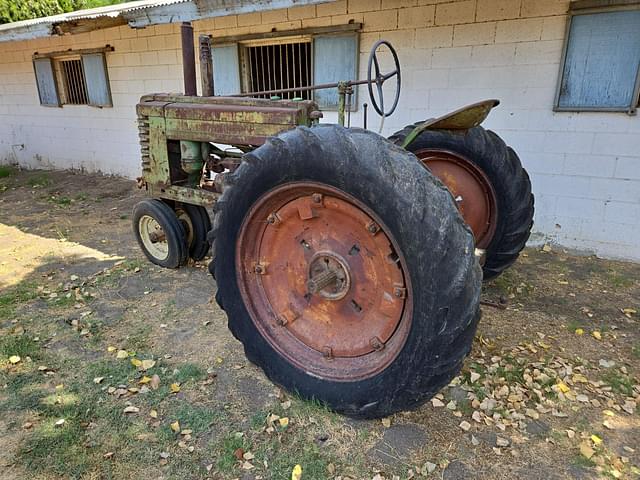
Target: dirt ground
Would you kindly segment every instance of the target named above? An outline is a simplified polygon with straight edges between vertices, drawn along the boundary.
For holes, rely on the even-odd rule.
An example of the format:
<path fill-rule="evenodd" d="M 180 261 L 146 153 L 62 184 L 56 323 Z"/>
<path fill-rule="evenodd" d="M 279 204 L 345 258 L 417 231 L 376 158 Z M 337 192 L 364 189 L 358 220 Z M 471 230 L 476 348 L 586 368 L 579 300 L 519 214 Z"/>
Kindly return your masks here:
<path fill-rule="evenodd" d="M 489 479 L 638 478 L 640 474 L 640 330 L 640 265 L 572 255 L 554 248 L 529 249 L 511 270 L 485 287 L 484 300 L 507 303 L 505 310 L 485 305 L 474 348 L 461 375 L 430 402 L 415 411 L 398 414 L 381 421 L 353 421 L 281 392 L 244 358 L 241 346 L 226 329 L 226 318 L 212 300 L 216 287 L 203 262 L 170 272 L 148 264 L 135 243 L 130 227 L 131 208 L 142 196 L 130 180 L 69 172 L 19 171 L 3 167 L 0 177 L 0 477 L 4 479 L 130 479 L 289 479 L 294 465 L 301 465 L 303 479 Z"/>

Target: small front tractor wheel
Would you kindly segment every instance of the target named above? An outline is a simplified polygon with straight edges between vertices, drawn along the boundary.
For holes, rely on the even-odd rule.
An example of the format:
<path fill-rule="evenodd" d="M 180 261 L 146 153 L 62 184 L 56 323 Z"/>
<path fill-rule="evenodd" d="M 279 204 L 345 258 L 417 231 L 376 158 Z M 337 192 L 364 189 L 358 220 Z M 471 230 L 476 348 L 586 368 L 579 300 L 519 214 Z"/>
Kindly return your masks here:
<path fill-rule="evenodd" d="M 423 164 L 449 188 L 463 217 L 474 233 L 477 248 L 485 250 L 485 262 L 483 266 L 484 281 L 496 277 L 514 263 L 528 240 L 533 223 L 534 203 L 530 180 L 517 155 L 497 134 L 481 127 L 475 127 L 467 130 L 425 130 L 407 147 Z M 400 145 L 418 124 L 407 127 L 391 136 L 390 140 Z"/>
<path fill-rule="evenodd" d="M 176 204 L 175 211 L 177 217 L 185 229 L 187 241 L 189 257 L 196 261 L 200 261 L 206 256 L 210 248 L 210 244 L 206 237 L 211 228 L 211 224 L 209 216 L 205 208 L 201 206 L 188 204 Z"/>
<path fill-rule="evenodd" d="M 187 257 L 186 233 L 184 228 L 172 208 L 160 200 L 149 199 L 139 202 L 133 209 L 133 228 L 135 237 L 144 253 L 152 263 L 167 268 L 176 268 L 183 264 Z"/>
<path fill-rule="evenodd" d="M 474 255 L 473 235 L 458 213 L 447 189 L 408 153 L 372 132 L 323 124 L 314 128 L 300 127 L 277 136 L 244 157 L 237 170 L 225 178 L 224 192 L 217 204 L 213 231 L 218 304 L 226 310 L 231 331 L 242 342 L 248 359 L 262 368 L 272 381 L 306 398 L 317 400 L 342 413 L 359 418 L 372 418 L 415 407 L 429 399 L 458 373 L 472 343 L 479 316 L 481 269 Z"/>

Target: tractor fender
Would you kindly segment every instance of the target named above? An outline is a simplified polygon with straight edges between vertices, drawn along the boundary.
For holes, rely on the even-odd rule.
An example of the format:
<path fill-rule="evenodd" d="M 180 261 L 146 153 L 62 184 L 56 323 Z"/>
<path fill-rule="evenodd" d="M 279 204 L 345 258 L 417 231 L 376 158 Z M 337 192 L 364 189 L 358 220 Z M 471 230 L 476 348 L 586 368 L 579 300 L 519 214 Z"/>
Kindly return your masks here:
<path fill-rule="evenodd" d="M 499 105 L 499 100 L 491 99 L 471 104 L 437 118 L 427 120 L 417 125 L 415 129 L 405 138 L 401 146 L 406 149 L 424 130 L 467 130 L 481 125 L 487 117 L 493 108 Z"/>

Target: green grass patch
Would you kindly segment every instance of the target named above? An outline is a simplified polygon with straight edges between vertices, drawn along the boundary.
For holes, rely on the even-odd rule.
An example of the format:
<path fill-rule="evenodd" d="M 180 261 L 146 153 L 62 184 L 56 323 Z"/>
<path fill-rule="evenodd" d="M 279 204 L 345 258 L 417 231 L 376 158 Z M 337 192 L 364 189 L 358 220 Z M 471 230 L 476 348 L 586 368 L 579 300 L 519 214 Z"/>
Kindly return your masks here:
<path fill-rule="evenodd" d="M 277 479 L 283 479 L 290 478 L 292 470 L 297 463 L 303 467 L 303 478 L 308 478 L 316 480 L 328 479 L 327 466 L 334 460 L 328 451 L 322 450 L 313 442 L 301 442 L 298 438 L 285 437 L 281 439 L 273 438 L 268 442 L 259 446 L 254 453 L 259 463 L 267 462 L 270 478 Z"/>
<path fill-rule="evenodd" d="M 22 282 L 0 294 L 0 317 L 6 318 L 10 318 L 14 316 L 16 307 L 21 304 L 29 301 L 37 297 L 37 292 L 35 284 L 31 282 Z"/>
<path fill-rule="evenodd" d="M 49 202 L 57 205 L 63 207 L 67 207 L 72 204 L 72 199 L 68 197 L 64 196 L 57 196 L 53 195 L 48 198 Z"/>
<path fill-rule="evenodd" d="M 602 380 L 610 386 L 614 392 L 624 395 L 629 396 L 633 396 L 633 383 L 632 378 L 616 370 L 612 370 L 607 372 L 602 376 Z"/>
<path fill-rule="evenodd" d="M 640 342 L 632 346 L 632 354 L 635 358 L 640 359 Z"/>
<path fill-rule="evenodd" d="M 177 368 L 177 369 L 173 375 L 173 381 L 183 383 L 190 381 L 198 381 L 203 380 L 207 378 L 207 372 L 201 367 L 195 364 L 191 363 L 186 363 Z"/>
<path fill-rule="evenodd" d="M 571 333 L 575 333 L 576 330 L 580 328 L 584 330 L 584 323 L 579 320 L 575 319 L 571 319 L 567 324 L 567 331 Z"/>
<path fill-rule="evenodd" d="M 0 178 L 6 178 L 14 175 L 16 171 L 14 167 L 6 165 L 0 165 Z"/>
<path fill-rule="evenodd" d="M 28 186 L 35 188 L 40 188 L 48 186 L 52 184 L 53 182 L 49 175 L 46 173 L 41 173 L 30 177 L 26 182 Z"/>
<path fill-rule="evenodd" d="M 617 270 L 610 269 L 606 271 L 606 279 L 608 283 L 617 288 L 628 288 L 634 284 L 634 280 L 625 275 Z"/>
<path fill-rule="evenodd" d="M 17 355 L 23 358 L 30 357 L 35 360 L 40 357 L 40 345 L 32 339 L 24 335 L 19 336 L 7 336 L 0 338 L 0 354 L 5 357 L 8 357 L 13 355 Z"/>
<path fill-rule="evenodd" d="M 215 449 L 217 458 L 216 466 L 219 471 L 223 473 L 232 473 L 236 468 L 238 461 L 234 454 L 237 449 L 241 448 L 245 451 L 249 451 L 251 447 L 250 442 L 242 435 L 233 432 L 223 439 Z"/>

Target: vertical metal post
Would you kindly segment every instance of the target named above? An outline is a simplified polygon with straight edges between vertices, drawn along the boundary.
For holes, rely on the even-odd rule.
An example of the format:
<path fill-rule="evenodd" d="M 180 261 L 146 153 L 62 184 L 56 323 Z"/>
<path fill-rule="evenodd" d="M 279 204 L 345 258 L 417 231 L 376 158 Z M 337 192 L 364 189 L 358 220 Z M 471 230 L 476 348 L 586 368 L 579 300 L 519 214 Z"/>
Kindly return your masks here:
<path fill-rule="evenodd" d="M 188 22 L 183 22 L 181 26 L 181 39 L 182 51 L 183 73 L 185 95 L 190 96 L 197 96 L 195 61 L 194 43 L 193 26 Z"/>
<path fill-rule="evenodd" d="M 363 105 L 363 127 L 366 131 L 367 129 L 367 117 L 368 103 L 365 102 Z"/>
<path fill-rule="evenodd" d="M 339 94 L 338 103 L 338 121 L 339 125 L 344 126 L 345 122 L 345 100 L 347 88 L 346 84 L 344 82 L 340 82 L 338 86 L 338 96 Z"/>
<path fill-rule="evenodd" d="M 214 95 L 213 67 L 211 49 L 211 38 L 207 35 L 203 34 L 199 36 L 199 52 L 200 64 L 201 90 L 201 95 L 207 97 Z"/>

